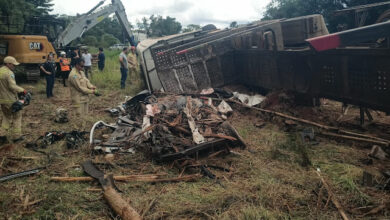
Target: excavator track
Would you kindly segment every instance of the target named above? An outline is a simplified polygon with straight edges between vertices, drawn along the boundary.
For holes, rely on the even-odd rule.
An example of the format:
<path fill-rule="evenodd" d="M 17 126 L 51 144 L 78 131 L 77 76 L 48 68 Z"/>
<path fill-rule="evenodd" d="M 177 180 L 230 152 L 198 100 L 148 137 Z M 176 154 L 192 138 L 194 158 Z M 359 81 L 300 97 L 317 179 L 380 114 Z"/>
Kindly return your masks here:
<path fill-rule="evenodd" d="M 21 64 L 20 67 L 19 65 L 15 71 L 15 73 L 16 79 L 19 81 L 36 82 L 40 79 L 40 75 L 39 64 Z"/>

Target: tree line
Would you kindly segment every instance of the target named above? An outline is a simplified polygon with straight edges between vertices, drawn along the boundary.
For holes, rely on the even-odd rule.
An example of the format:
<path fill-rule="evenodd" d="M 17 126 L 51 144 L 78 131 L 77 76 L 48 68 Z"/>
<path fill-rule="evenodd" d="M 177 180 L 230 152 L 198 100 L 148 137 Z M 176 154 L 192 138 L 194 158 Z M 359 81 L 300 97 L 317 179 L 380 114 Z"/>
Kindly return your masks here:
<path fill-rule="evenodd" d="M 333 12 L 339 10 L 351 7 L 360 5 L 369 4 L 388 1 L 386 0 L 272 0 L 267 6 L 264 15 L 263 19 L 268 20 L 272 19 L 289 18 L 308 15 L 313 14 L 322 14 L 324 17 L 327 24 L 329 30 L 333 32 L 337 30 L 337 25 L 344 25 L 348 28 L 354 28 L 355 26 L 354 14 L 348 13 L 339 16 L 335 16 Z M 386 7 L 371 9 L 366 20 L 367 24 L 375 23 L 376 20 L 380 15 L 386 9 Z"/>

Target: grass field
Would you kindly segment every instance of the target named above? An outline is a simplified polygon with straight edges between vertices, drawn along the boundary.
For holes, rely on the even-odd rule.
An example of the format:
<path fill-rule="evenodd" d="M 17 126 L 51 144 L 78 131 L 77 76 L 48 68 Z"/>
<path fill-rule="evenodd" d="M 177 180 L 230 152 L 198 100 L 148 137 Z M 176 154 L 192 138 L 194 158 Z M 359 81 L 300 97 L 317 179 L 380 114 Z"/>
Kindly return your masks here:
<path fill-rule="evenodd" d="M 298 132 L 284 130 L 280 118 L 268 118 L 248 110 L 236 108 L 230 120 L 248 144 L 248 149 L 233 149 L 238 153 L 225 155 L 200 161 L 229 168 L 230 172 L 212 170 L 219 180 L 203 178 L 195 182 L 165 183 L 154 184 L 137 182 L 131 183 L 118 183 L 118 187 L 123 191 L 122 196 L 146 219 L 329 219 L 341 219 L 336 208 L 331 202 L 327 202 L 327 194 L 318 197 L 322 184 L 315 172 L 318 167 L 329 182 L 336 196 L 353 219 L 390 219 L 389 208 L 371 216 L 361 216 L 372 209 L 390 200 L 387 192 L 361 185 L 361 179 L 364 169 L 374 173 L 378 172 L 375 167 L 362 164 L 359 160 L 367 157 L 368 149 L 351 144 L 318 137 L 319 145 L 310 145 L 302 142 Z M 21 145 L 13 146 L 12 150 L 0 149 L 0 175 L 47 165 L 47 169 L 34 176 L 16 179 L 0 184 L 0 219 L 119 219 L 103 199 L 97 183 L 61 183 L 49 181 L 51 176 L 84 176 L 80 163 L 88 159 L 104 161 L 103 156 L 94 154 L 86 143 L 81 149 L 71 150 L 67 149 L 64 142 L 60 142 L 41 150 L 50 155 L 50 160 L 44 155 L 25 148 Z M 126 90 L 119 90 L 120 73 L 117 58 L 120 51 L 106 51 L 107 62 L 105 70 L 101 73 L 95 70 L 91 80 L 104 94 L 100 97 L 91 97 L 90 114 L 82 118 L 71 118 L 71 122 L 64 124 L 53 123 L 54 112 L 57 107 L 69 108 L 70 100 L 68 89 L 57 83 L 55 87 L 55 99 L 49 101 L 45 97 L 45 86 L 43 81 L 33 85 L 22 85 L 34 91 L 33 103 L 23 111 L 23 128 L 28 140 L 24 142 L 32 141 L 45 132 L 52 131 L 89 130 L 95 121 L 115 122 L 115 118 L 109 116 L 104 110 L 115 106 L 127 96 L 131 96 L 143 88 L 140 76 L 130 76 Z M 165 173 L 172 178 L 178 176 L 182 171 L 169 164 L 161 164 L 153 163 L 141 153 L 115 156 L 115 163 L 128 163 L 127 167 L 104 168 L 105 173 L 120 175 Z M 259 122 L 264 122 L 266 126 L 259 128 L 254 125 Z"/>
<path fill-rule="evenodd" d="M 105 89 L 109 90 L 113 89 L 120 88 L 120 80 L 121 76 L 120 72 L 119 57 L 120 50 L 105 50 L 104 52 L 106 57 L 105 68 L 102 72 L 94 68 L 95 75 L 94 73 L 91 81 L 97 86 L 101 89 L 105 90 Z M 133 84 L 124 91 L 127 93 L 133 93 L 140 90 L 143 85 L 143 81 L 141 77 L 143 77 L 139 73 L 135 74 L 133 73 L 128 76 L 127 82 Z M 96 47 L 90 50 L 93 53 L 97 53 Z"/>

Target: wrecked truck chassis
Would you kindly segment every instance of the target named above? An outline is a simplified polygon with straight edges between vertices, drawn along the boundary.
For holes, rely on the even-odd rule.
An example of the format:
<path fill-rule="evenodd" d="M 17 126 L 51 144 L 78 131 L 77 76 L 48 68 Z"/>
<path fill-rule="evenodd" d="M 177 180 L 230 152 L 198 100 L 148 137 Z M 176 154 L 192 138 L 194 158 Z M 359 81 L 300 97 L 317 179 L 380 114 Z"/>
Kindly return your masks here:
<path fill-rule="evenodd" d="M 311 97 L 327 98 L 346 103 L 388 112 L 390 112 L 390 92 L 389 88 L 390 70 L 390 49 L 365 49 L 349 48 L 347 49 L 339 49 L 316 53 L 312 51 L 281 51 L 275 52 L 252 50 L 242 50 L 233 52 L 234 66 L 234 71 L 240 74 L 235 78 L 231 79 L 230 83 L 237 82 L 245 85 L 269 89 L 285 89 L 308 95 Z M 230 70 L 224 70 L 222 63 L 222 72 L 232 71 Z"/>
<path fill-rule="evenodd" d="M 161 68 L 161 76 L 168 76 L 172 70 L 176 71 L 191 70 L 191 74 L 178 78 L 182 85 L 190 82 L 187 78 L 192 75 L 196 79 L 210 78 L 210 85 L 215 88 L 230 84 L 239 84 L 268 90 L 281 89 L 296 92 L 308 98 L 327 98 L 349 104 L 383 111 L 390 113 L 390 92 L 389 88 L 390 78 L 390 49 L 358 48 L 344 48 L 321 52 L 319 53 L 309 49 L 300 50 L 270 51 L 251 49 L 234 50 L 219 56 L 214 56 L 201 59 L 189 59 L 180 65 L 172 65 L 166 70 Z M 169 86 L 163 88 L 181 93 L 176 87 L 175 79 L 165 80 Z M 200 69 L 192 68 L 200 63 L 207 63 L 207 68 Z"/>
<path fill-rule="evenodd" d="M 390 24 L 386 22 L 337 33 L 329 34 L 322 15 L 312 15 L 296 18 L 256 22 L 240 28 L 208 33 L 196 37 L 194 33 L 190 33 L 147 42 L 141 42 L 139 49 L 142 68 L 149 91 L 164 91 L 178 94 L 185 93 L 198 93 L 204 89 L 222 87 L 229 84 L 241 84 L 268 90 L 278 89 L 289 90 L 302 94 L 306 98 L 327 98 L 366 108 L 390 112 L 389 93 L 388 89 L 390 73 L 389 57 L 390 53 L 389 47 L 375 43 L 380 38 L 385 38 L 389 35 L 387 28 Z M 332 50 L 318 52 L 315 47 L 326 45 Z M 336 44 L 331 40 L 337 38 L 341 41 Z M 345 47 L 352 44 L 356 46 Z"/>

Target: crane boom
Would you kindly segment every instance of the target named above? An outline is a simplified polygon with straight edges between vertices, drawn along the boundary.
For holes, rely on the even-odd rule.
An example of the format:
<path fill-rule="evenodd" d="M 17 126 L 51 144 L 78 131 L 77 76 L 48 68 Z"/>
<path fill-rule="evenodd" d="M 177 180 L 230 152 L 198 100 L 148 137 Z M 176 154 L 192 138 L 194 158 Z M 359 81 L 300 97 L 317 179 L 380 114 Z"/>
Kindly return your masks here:
<path fill-rule="evenodd" d="M 96 6 L 86 13 L 77 17 L 74 21 L 70 23 L 64 31 L 60 34 L 55 42 L 55 47 L 60 48 L 66 46 L 72 41 L 80 37 L 87 31 L 93 27 L 112 14 L 115 13 L 131 45 L 135 45 L 130 27 L 125 10 L 124 6 L 120 0 L 112 0 L 112 3 L 108 5 L 103 7 L 99 10 L 96 10 L 105 2 L 103 1 L 99 2 Z"/>

